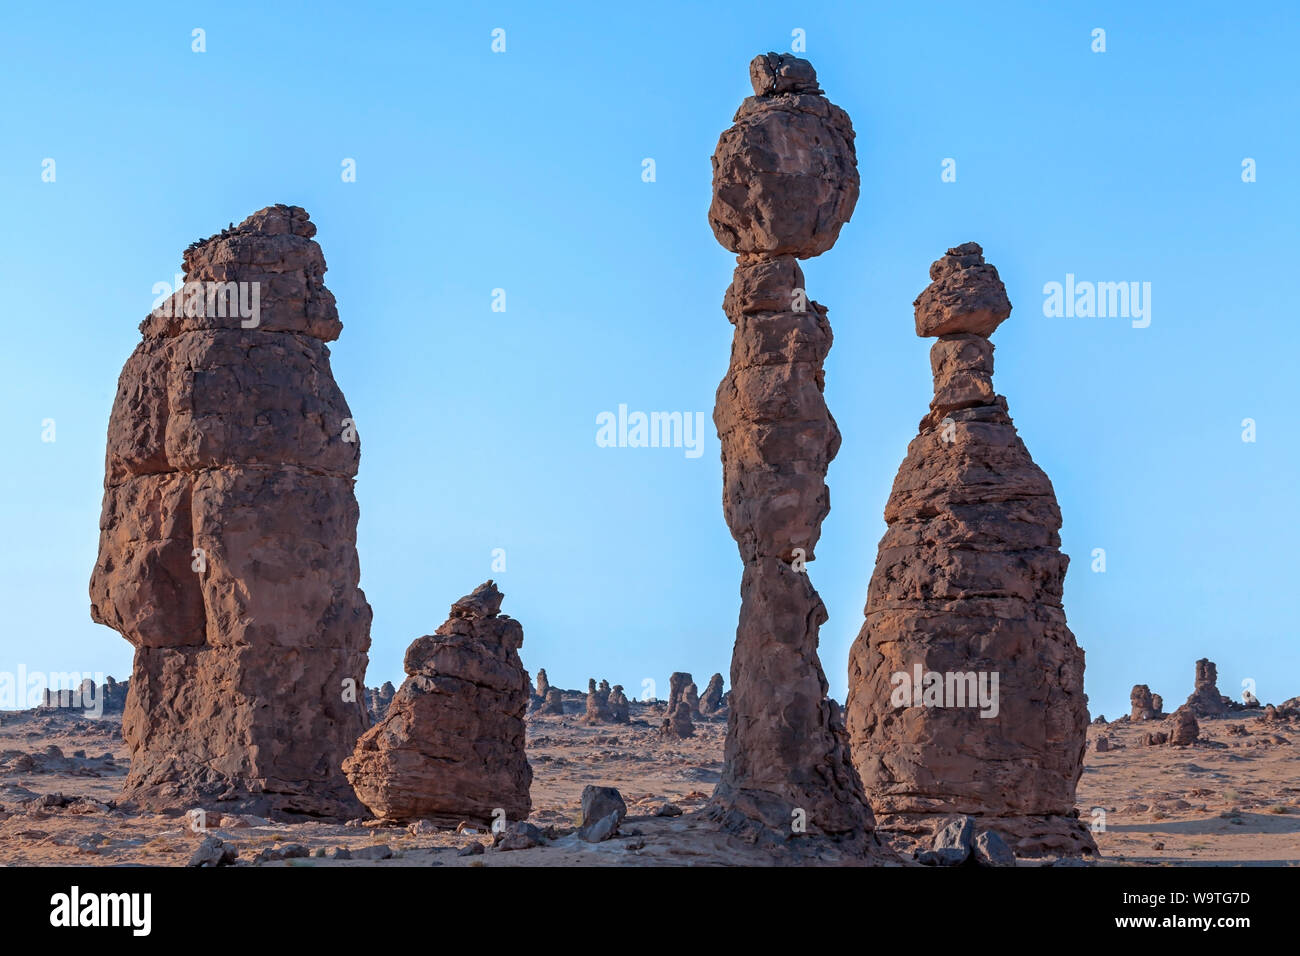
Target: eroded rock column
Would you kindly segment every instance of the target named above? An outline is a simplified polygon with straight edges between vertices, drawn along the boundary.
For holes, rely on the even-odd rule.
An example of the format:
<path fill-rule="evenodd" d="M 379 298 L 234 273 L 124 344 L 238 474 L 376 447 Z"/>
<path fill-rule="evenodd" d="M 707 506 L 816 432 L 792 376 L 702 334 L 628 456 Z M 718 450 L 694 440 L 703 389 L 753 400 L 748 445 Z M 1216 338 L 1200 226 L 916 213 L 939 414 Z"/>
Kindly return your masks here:
<path fill-rule="evenodd" d="M 185 285 L 141 323 L 142 339 L 121 373 L 109 424 L 99 552 L 90 585 L 92 619 L 118 631 L 137 648 L 122 729 L 132 760 L 123 796 L 149 808 L 223 805 L 326 816 L 354 816 L 361 810 L 340 768 L 367 723 L 364 683 L 371 611 L 359 587 L 354 484 L 360 449 L 349 408 L 332 376 L 327 343 L 342 331 L 333 296 L 323 284 L 326 263 L 305 210 L 277 204 L 187 249 L 184 255 Z"/>
<path fill-rule="evenodd" d="M 865 623 L 851 651 L 847 719 L 854 759 L 880 827 L 925 832 L 956 813 L 977 816 L 981 827 L 997 830 L 1020 855 L 1095 850 L 1089 831 L 1075 816 L 1075 789 L 1081 773 L 1087 717 L 1083 654 L 1066 624 L 1061 592 L 1069 559 L 1060 552 L 1061 515 L 1051 483 L 1027 452 L 1007 412 L 1006 399 L 994 393 L 991 333 L 1012 311 L 1002 281 L 974 242 L 952 249 L 930 267 L 931 284 L 915 302 L 917 335 L 939 337 L 931 351 L 935 396 L 899 470 L 885 512 L 887 527 L 869 587 Z"/>
<path fill-rule="evenodd" d="M 736 255 L 738 264 L 722 305 L 735 330 L 729 369 L 718 390 L 714 418 L 722 445 L 724 513 L 743 560 L 742 604 L 733 657 L 724 770 L 709 811 L 729 829 L 784 837 L 792 834 L 792 820 L 802 820 L 808 833 L 862 840 L 873 824 L 850 760 L 837 705 L 826 697 L 827 685 L 817 654 L 818 628 L 828 617 L 807 573 L 830 501 L 824 477 L 841 439 L 823 398 L 823 363 L 833 340 L 825 308 L 807 298 L 798 260 L 829 250 L 855 207 L 859 188 L 853 130 L 848 115 L 825 99 L 810 63 L 788 55 L 769 54 L 752 60 L 749 71 L 755 95 L 744 101 L 713 155 L 713 199 L 708 218 L 717 240 Z"/>

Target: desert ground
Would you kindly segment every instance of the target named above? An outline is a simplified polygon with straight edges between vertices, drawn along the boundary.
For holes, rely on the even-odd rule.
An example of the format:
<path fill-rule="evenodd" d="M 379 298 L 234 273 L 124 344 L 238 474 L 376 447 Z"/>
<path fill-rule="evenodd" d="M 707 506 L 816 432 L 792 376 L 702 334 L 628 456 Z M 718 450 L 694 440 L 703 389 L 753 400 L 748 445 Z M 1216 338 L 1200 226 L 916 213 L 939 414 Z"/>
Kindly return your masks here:
<path fill-rule="evenodd" d="M 493 848 L 493 835 L 483 830 L 377 825 L 374 821 L 339 824 L 275 821 L 206 809 L 205 830 L 197 830 L 183 813 L 139 813 L 116 803 L 130 763 L 116 714 L 89 720 L 79 712 L 50 708 L 0 714 L 0 861 L 7 865 L 184 866 L 209 834 L 235 846 L 238 866 L 504 866 L 757 864 L 852 865 L 854 861 L 813 846 L 766 849 L 720 833 L 698 816 L 721 772 L 726 719 L 698 720 L 694 737 L 681 741 L 659 735 L 663 704 L 633 702 L 629 724 L 586 725 L 582 720 L 584 693 L 565 692 L 566 715 L 529 715 L 527 752 L 534 772 L 531 821 L 552 838 L 543 846 L 508 852 Z M 1202 719 L 1200 739 L 1188 747 L 1142 745 L 1155 722 L 1092 724 L 1077 803 L 1080 818 L 1095 822 L 1100 858 L 1083 865 L 1119 866 L 1300 865 L 1300 718 L 1271 720 L 1239 715 Z M 618 837 L 588 844 L 576 836 L 582 788 L 589 784 L 618 787 L 629 810 Z M 906 866 L 917 845 L 904 837 L 880 836 Z M 1079 865 L 1078 860 L 1021 860 L 1021 865 Z M 1097 753 L 1099 736 L 1107 737 L 1111 749 Z M 486 852 L 470 854 L 470 844 L 482 845 Z"/>

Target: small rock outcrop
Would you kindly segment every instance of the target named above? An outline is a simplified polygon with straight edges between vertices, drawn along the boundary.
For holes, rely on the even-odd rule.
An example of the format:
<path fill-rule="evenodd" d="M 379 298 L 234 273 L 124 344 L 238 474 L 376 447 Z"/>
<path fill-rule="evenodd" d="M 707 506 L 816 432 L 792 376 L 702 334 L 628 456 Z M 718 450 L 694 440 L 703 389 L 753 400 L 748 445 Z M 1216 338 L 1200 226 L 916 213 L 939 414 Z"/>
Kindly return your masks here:
<path fill-rule="evenodd" d="M 518 654 L 524 633 L 519 622 L 500 612 L 503 595 L 490 580 L 453 604 L 448 620 L 431 635 L 419 638 L 410 645 L 403 660 L 407 677 L 392 699 L 386 717 L 363 735 L 343 767 L 360 800 L 381 820 L 403 822 L 425 819 L 450 826 L 462 821 L 490 825 L 495 808 L 505 809 L 507 821 L 525 820 L 531 810 L 530 788 L 532 773 L 525 756 L 525 713 L 531 688 Z"/>
<path fill-rule="evenodd" d="M 630 718 L 630 705 L 622 685 L 614 685 L 608 698 L 609 720 L 615 723 L 628 723 Z"/>
<path fill-rule="evenodd" d="M 368 722 L 364 691 L 371 610 L 358 584 L 356 476 L 360 454 L 355 422 L 331 371 L 328 346 L 342 331 L 334 298 L 323 283 L 326 262 L 305 209 L 277 204 L 185 249 L 185 284 L 141 322 L 142 339 L 122 370 L 109 422 L 99 549 L 90 584 L 91 618 L 116 630 L 136 648 L 122 731 L 132 758 L 123 796 L 149 809 L 188 807 L 213 800 L 259 814 L 272 811 L 348 819 L 362 811 L 340 767 Z"/>
<path fill-rule="evenodd" d="M 548 689 L 543 705 L 539 708 L 539 712 L 543 714 L 556 715 L 562 715 L 565 713 L 562 693 L 558 688 L 552 687 Z"/>
<path fill-rule="evenodd" d="M 716 240 L 738 258 L 722 307 L 734 329 L 729 368 L 717 392 L 714 420 L 721 443 L 724 515 L 742 560 L 741 607 L 733 653 L 724 768 L 707 812 L 728 831 L 781 840 L 790 838 L 792 814 L 803 810 L 809 834 L 865 845 L 873 823 L 850 759 L 838 706 L 826 696 L 828 687 L 817 653 L 820 629 L 828 614 L 807 573 L 830 502 L 825 475 L 840 446 L 840 434 L 824 400 L 824 362 L 833 341 L 826 308 L 808 297 L 799 260 L 829 251 L 854 210 L 860 190 L 853 127 L 847 114 L 823 96 L 811 63 L 798 57 L 769 52 L 749 64 L 754 95 L 744 100 L 713 154 L 713 197 L 708 218 Z"/>
<path fill-rule="evenodd" d="M 1170 719 L 1169 744 L 1177 746 L 1188 746 L 1195 743 L 1199 735 L 1199 727 L 1195 714 L 1189 709 L 1181 709 Z"/>
<path fill-rule="evenodd" d="M 699 700 L 699 715 L 708 718 L 717 716 L 724 710 L 725 704 L 723 685 L 723 676 L 719 673 L 714 673 Z"/>
<path fill-rule="evenodd" d="M 1129 717 L 1131 721 L 1144 721 L 1156 719 L 1160 714 L 1154 704 L 1153 697 L 1148 685 L 1140 684 L 1133 687 L 1130 696 L 1131 709 Z"/>
<path fill-rule="evenodd" d="M 694 727 L 692 719 L 693 712 L 686 700 L 679 700 L 675 707 L 665 716 L 661 728 L 661 735 L 668 737 L 682 739 L 694 736 Z"/>
<path fill-rule="evenodd" d="M 609 684 L 603 680 L 598 688 L 595 679 L 589 679 L 589 682 L 584 723 L 606 723 L 611 722 L 612 718 L 608 700 L 610 692 Z"/>
<path fill-rule="evenodd" d="M 394 686 L 390 681 L 386 681 L 378 688 L 367 688 L 367 705 L 371 723 L 375 723 L 383 719 L 396 691 Z"/>
<path fill-rule="evenodd" d="M 1209 717 L 1222 716 L 1234 709 L 1233 701 L 1220 693 L 1217 684 L 1217 668 L 1214 662 L 1203 658 L 1196 662 L 1194 690 L 1183 706 L 1188 709 L 1197 717 Z"/>
<path fill-rule="evenodd" d="M 1061 594 L 1069 558 L 1060 552 L 1061 515 L 1051 482 L 1030 456 L 992 382 L 994 345 L 987 338 L 1012 309 L 996 270 L 973 241 L 951 249 L 930 267 L 931 283 L 915 301 L 917 333 L 938 338 L 930 351 L 935 395 L 896 477 L 885 511 L 887 525 L 868 590 L 866 619 L 850 654 L 847 721 L 855 762 L 881 827 L 924 833 L 936 816 L 971 815 L 985 828 L 998 831 L 1020 856 L 1095 852 L 1095 842 L 1075 811 L 1075 790 L 1082 771 L 1088 715 L 1083 685 L 1084 657 L 1066 623 Z"/>

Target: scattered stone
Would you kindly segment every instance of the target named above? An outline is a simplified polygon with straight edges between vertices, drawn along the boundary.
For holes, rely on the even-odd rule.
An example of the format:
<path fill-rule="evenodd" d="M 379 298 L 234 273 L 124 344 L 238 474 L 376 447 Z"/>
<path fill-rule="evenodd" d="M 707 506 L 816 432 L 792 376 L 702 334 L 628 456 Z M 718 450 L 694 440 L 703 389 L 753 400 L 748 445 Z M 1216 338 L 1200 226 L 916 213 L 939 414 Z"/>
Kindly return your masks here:
<path fill-rule="evenodd" d="M 145 809 L 185 807 L 217 797 L 239 805 L 341 819 L 361 810 L 339 766 L 367 724 L 363 693 L 349 696 L 337 690 L 364 677 L 371 611 L 358 585 L 356 477 L 360 451 L 349 408 L 331 373 L 328 347 L 341 330 L 334 298 L 324 284 L 325 261 L 306 211 L 278 204 L 258 211 L 234 228 L 193 245 L 183 253 L 186 284 L 141 323 L 142 340 L 122 370 L 109 423 L 99 550 L 90 585 L 92 619 L 117 631 L 136 648 L 122 727 L 132 757 L 123 795 Z"/>
<path fill-rule="evenodd" d="M 518 821 L 507 825 L 498 836 L 496 847 L 500 852 L 521 850 L 543 845 L 545 841 L 543 833 L 538 827 L 525 821 Z"/>
<path fill-rule="evenodd" d="M 941 814 L 972 813 L 1023 856 L 1097 852 L 1093 836 L 1074 810 L 1086 741 L 1087 703 L 1083 685 L 1084 656 L 1067 625 L 1061 597 L 1068 559 L 1060 550 L 1061 513 L 1050 480 L 1033 460 L 1016 432 L 1004 398 L 993 391 L 993 346 L 987 337 L 1011 310 L 996 269 L 985 263 L 981 247 L 972 241 L 948 250 L 930 269 L 932 284 L 915 302 L 917 334 L 940 336 L 930 351 L 935 396 L 895 480 L 885 514 L 887 526 L 868 591 L 866 620 L 851 650 L 847 718 L 854 759 L 874 812 L 886 827 L 915 828 Z"/>
<path fill-rule="evenodd" d="M 675 817 L 680 816 L 684 813 L 681 807 L 671 802 L 660 805 L 653 814 L 658 817 Z"/>
<path fill-rule="evenodd" d="M 484 854 L 485 850 L 483 845 L 478 842 L 473 842 L 458 850 L 457 857 L 475 856 Z"/>
<path fill-rule="evenodd" d="M 627 815 L 627 806 L 618 788 L 589 785 L 584 787 L 581 796 L 581 820 L 584 827 L 612 813 L 616 815 L 619 823 Z"/>
<path fill-rule="evenodd" d="M 1104 736 L 1099 736 L 1095 742 L 1094 748 L 1096 753 L 1101 753 L 1110 751 L 1110 741 L 1108 737 Z"/>
<path fill-rule="evenodd" d="M 598 689 L 595 679 L 589 679 L 588 692 L 586 702 L 586 711 L 583 720 L 587 723 L 607 723 L 611 721 L 611 714 L 608 701 L 610 690 L 609 685 L 603 681 Z"/>
<path fill-rule="evenodd" d="M 381 820 L 409 822 L 424 819 L 449 825 L 463 819 L 489 824 L 497 808 L 504 809 L 508 818 L 525 819 L 531 810 L 530 788 L 532 773 L 525 754 L 525 717 L 530 685 L 517 651 L 524 637 L 519 622 L 500 612 L 503 595 L 490 580 L 453 604 L 448 620 L 432 635 L 417 639 L 408 647 L 403 666 L 408 676 L 394 696 L 385 719 L 366 732 L 342 766 L 362 802 Z"/>
<path fill-rule="evenodd" d="M 1167 733 L 1163 732 L 1145 733 L 1141 739 L 1142 746 L 1160 746 L 1166 744 L 1169 738 Z"/>
<path fill-rule="evenodd" d="M 977 865 L 987 867 L 1015 867 L 1017 863 L 1015 855 L 1005 842 L 995 831 L 984 830 L 977 835 L 972 846 L 972 858 Z"/>
<path fill-rule="evenodd" d="M 235 846 L 226 843 L 214 836 L 207 836 L 191 856 L 187 864 L 190 867 L 214 867 L 230 865 L 237 859 L 238 852 Z"/>
<path fill-rule="evenodd" d="M 359 848 L 351 849 L 351 859 L 360 860 L 384 860 L 394 857 L 394 852 L 391 847 L 385 844 L 374 844 Z"/>
<path fill-rule="evenodd" d="M 419 836 L 426 836 L 438 833 L 438 829 L 431 820 L 423 819 L 411 824 L 406 828 L 412 835 Z"/>

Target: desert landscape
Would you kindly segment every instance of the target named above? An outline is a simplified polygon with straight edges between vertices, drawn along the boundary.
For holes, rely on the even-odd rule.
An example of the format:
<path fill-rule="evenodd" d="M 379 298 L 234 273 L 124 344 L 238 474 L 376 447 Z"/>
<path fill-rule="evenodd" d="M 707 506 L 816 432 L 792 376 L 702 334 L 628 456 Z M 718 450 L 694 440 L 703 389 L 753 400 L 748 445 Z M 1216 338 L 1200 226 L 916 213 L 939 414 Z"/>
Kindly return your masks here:
<path fill-rule="evenodd" d="M 455 309 L 424 313 L 466 271 L 431 256 L 413 294 L 366 243 L 316 221 L 282 179 L 273 195 L 206 222 L 121 354 L 94 358 L 108 420 L 66 429 L 104 452 L 98 528 L 86 514 L 52 563 L 74 563 L 89 585 L 60 593 L 132 667 L 128 678 L 28 685 L 28 655 L 0 679 L 0 765 L 0 865 L 10 867 L 225 869 L 472 867 L 698 867 L 1123 870 L 1300 867 L 1300 703 L 1282 670 L 1257 683 L 1269 662 L 1227 655 L 1251 638 L 1229 577 L 1244 560 L 1204 532 L 1225 570 L 1211 587 L 1184 581 L 1187 515 L 1209 522 L 1215 501 L 1150 502 L 1181 483 L 1120 472 L 1122 413 L 1064 419 L 1083 386 L 1054 368 L 1072 349 L 1049 307 L 1053 282 L 1028 284 L 1015 215 L 956 213 L 906 248 L 910 305 L 867 315 L 823 304 L 875 270 L 847 227 L 890 233 L 863 197 L 859 131 L 823 86 L 795 27 L 792 50 L 735 59 L 739 103 L 729 121 L 710 100 L 711 183 L 677 231 L 702 234 L 731 274 L 685 298 L 703 330 L 662 366 L 708 358 L 671 397 L 705 384 L 717 443 L 706 484 L 657 485 L 668 472 L 619 462 L 598 473 L 583 456 L 598 448 L 669 449 L 683 474 L 701 453 L 706 412 L 597 412 L 594 444 L 585 397 L 568 418 L 537 411 L 573 378 L 626 375 L 619 365 L 548 351 L 578 336 L 553 315 L 510 328 L 505 285 L 491 288 L 493 325 L 478 327 Z M 1150 282 L 1081 283 L 1123 307 L 1117 335 L 1150 326 Z M 478 363 L 474 387 L 407 411 L 402 391 L 435 393 L 443 376 Z M 1165 532 L 1154 552 L 1114 529 L 1145 509 Z M 326 285 L 326 248 L 335 271 L 374 294 L 368 315 Z M 888 402 L 842 380 L 874 379 L 882 365 L 906 367 Z M 1128 713 L 1103 715 L 1093 699 L 1100 664 L 1107 702 L 1131 685 Z M 1232 407 L 1231 446 L 1255 444 L 1257 422 Z M 566 297 L 513 286 L 513 301 L 567 310 Z M 1141 621 L 1107 603 L 1145 587 Z M 632 516 L 587 502 L 610 489 L 629 498 Z M 375 460 L 399 483 L 372 492 L 362 483 Z M 683 565 L 641 566 L 641 547 L 682 556 Z M 77 928 L 74 885 L 50 924 Z M 573 247 L 606 245 L 607 216 Z M 641 592 L 611 613 L 604 595 L 621 587 Z M 492 415 L 522 421 L 513 438 L 498 437 Z M 880 217 L 908 218 L 876 188 Z M 880 328 L 903 326 L 910 358 Z M 343 158 L 339 185 L 355 183 L 356 160 Z M 1040 310 L 1010 300 L 1040 286 Z M 657 183 L 654 158 L 645 157 L 641 183 Z M 535 378 L 497 374 L 515 360 Z M 1199 460 L 1222 463 L 1224 451 L 1207 445 Z M 1150 436 L 1149 460 L 1172 455 Z M 1230 533 L 1259 526 L 1232 514 Z M 425 348 L 417 374 L 400 363 Z M 706 147 L 694 151 L 702 187 Z M 622 302 L 601 321 L 624 322 Z"/>
<path fill-rule="evenodd" d="M 110 700 L 103 716 L 92 720 L 67 707 L 50 706 L 0 717 L 0 858 L 12 865 L 92 865 L 211 866 L 229 850 L 228 866 L 490 866 L 863 865 L 860 859 L 823 846 L 806 853 L 795 847 L 755 844 L 717 830 L 702 814 L 722 771 L 726 712 L 694 713 L 690 737 L 663 732 L 667 701 L 629 702 L 625 721 L 605 716 L 588 723 L 587 693 L 551 688 L 564 713 L 547 713 L 537 695 L 527 719 L 527 753 L 533 769 L 531 834 L 493 833 L 482 821 L 390 823 L 371 818 L 340 822 L 273 820 L 206 804 L 202 820 L 189 811 L 143 812 L 120 799 L 131 759 L 121 735 L 121 715 Z M 1295 771 L 1300 732 L 1300 700 L 1281 708 L 1254 708 L 1200 719 L 1197 737 L 1180 745 L 1145 743 L 1146 737 L 1170 732 L 1172 717 L 1091 722 L 1076 809 L 1092 828 L 1099 852 L 1093 857 L 1049 856 L 1019 862 L 1028 866 L 1300 866 L 1300 782 Z M 627 807 L 616 833 L 596 843 L 581 838 L 583 790 L 615 787 Z M 933 843 L 930 834 L 880 833 L 898 865 L 911 865 Z M 382 711 L 385 693 L 376 687 L 367 696 Z"/>

